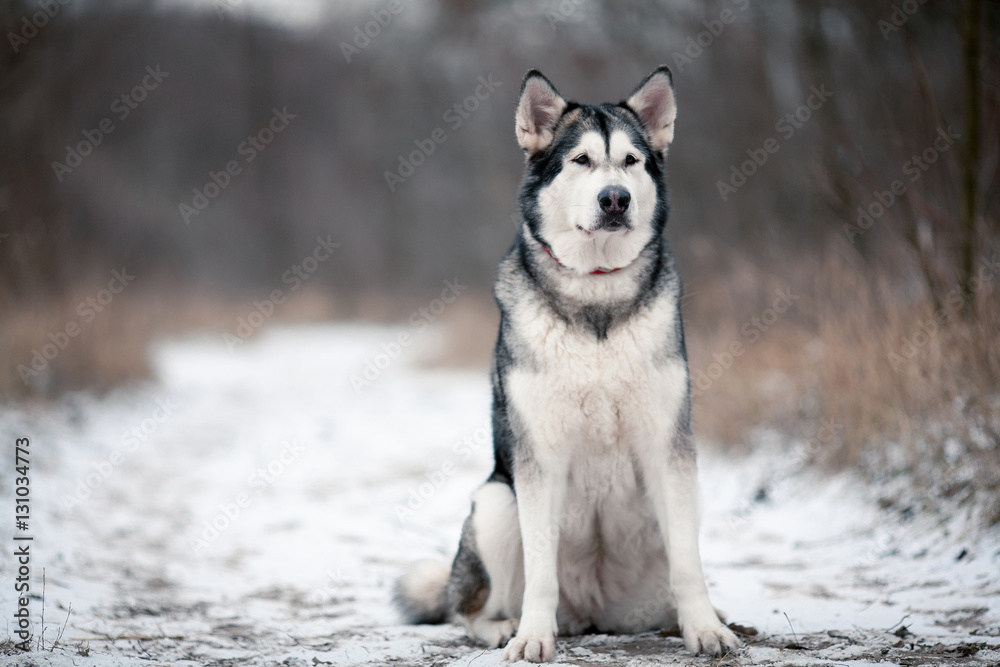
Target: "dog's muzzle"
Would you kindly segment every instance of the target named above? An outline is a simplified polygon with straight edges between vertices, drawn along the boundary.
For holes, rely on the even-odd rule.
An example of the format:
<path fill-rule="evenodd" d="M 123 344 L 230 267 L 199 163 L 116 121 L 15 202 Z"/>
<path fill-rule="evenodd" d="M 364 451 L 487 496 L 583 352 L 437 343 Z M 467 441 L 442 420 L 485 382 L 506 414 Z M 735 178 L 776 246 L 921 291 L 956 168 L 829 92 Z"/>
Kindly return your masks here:
<path fill-rule="evenodd" d="M 618 186 L 608 186 L 600 191 L 597 198 L 601 213 L 595 230 L 602 230 L 613 232 L 623 229 L 631 230 L 632 226 L 628 219 L 627 210 L 631 200 L 630 194 L 626 188 Z"/>

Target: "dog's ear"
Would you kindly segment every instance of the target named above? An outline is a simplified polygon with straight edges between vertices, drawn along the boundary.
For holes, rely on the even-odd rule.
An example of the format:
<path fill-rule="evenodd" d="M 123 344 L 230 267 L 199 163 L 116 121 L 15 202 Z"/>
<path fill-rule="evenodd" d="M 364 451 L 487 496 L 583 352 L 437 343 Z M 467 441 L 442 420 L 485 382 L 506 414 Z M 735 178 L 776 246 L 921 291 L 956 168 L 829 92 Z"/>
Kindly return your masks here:
<path fill-rule="evenodd" d="M 516 115 L 516 134 L 519 145 L 530 154 L 543 150 L 551 143 L 554 137 L 554 129 L 567 105 L 555 88 L 539 71 L 532 69 L 527 72 L 523 80 Z"/>
<path fill-rule="evenodd" d="M 661 65 L 648 75 L 624 103 L 637 114 L 647 132 L 653 149 L 660 152 L 672 142 L 674 135 L 674 123 L 676 116 L 676 102 L 673 87 L 671 70 L 665 65 Z"/>

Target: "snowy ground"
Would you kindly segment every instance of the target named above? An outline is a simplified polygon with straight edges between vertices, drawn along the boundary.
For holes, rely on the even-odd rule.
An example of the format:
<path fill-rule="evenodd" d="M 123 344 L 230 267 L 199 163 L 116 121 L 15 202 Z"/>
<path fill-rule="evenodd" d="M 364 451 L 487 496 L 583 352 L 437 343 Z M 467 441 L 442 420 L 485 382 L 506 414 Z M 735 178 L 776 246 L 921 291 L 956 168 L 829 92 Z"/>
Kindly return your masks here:
<path fill-rule="evenodd" d="M 489 397 L 486 373 L 425 371 L 413 364 L 419 350 L 408 348 L 360 392 L 350 383 L 400 331 L 356 325 L 267 330 L 231 353 L 219 337 L 165 345 L 156 352 L 159 382 L 100 398 L 76 394 L 47 409 L 0 408 L 0 437 L 9 453 L 17 436 L 31 438 L 31 515 L 32 555 L 34 643 L 42 631 L 41 575 L 45 571 L 43 651 L 0 657 L 0 664 L 109 665 L 189 664 L 194 665 L 501 665 L 501 651 L 484 651 L 454 626 L 404 627 L 388 605 L 392 580 L 414 558 L 452 556 L 471 493 L 491 469 L 487 424 Z M 757 629 L 747 647 L 721 661 L 685 655 L 680 639 L 656 635 L 564 637 L 557 642 L 559 663 L 580 665 L 729 664 L 751 665 L 1000 664 L 1000 536 L 972 536 L 969 516 L 876 510 L 877 492 L 848 477 L 825 478 L 796 469 L 797 457 L 763 452 L 741 461 L 703 450 L 700 468 L 704 500 L 703 555 L 713 601 L 740 625 Z M 5 501 L 11 516 L 2 519 L 0 604 L 8 637 L 15 629 L 13 505 Z M 0 471 L 0 490 L 9 502 L 14 493 L 13 454 Z"/>

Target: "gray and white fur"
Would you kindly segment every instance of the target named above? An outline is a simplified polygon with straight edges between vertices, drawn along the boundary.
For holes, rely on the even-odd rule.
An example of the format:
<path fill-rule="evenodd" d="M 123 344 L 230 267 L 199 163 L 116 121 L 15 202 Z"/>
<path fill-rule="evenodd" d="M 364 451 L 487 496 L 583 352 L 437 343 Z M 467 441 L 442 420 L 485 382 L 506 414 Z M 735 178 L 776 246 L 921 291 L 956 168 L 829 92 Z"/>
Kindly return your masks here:
<path fill-rule="evenodd" d="M 709 601 L 698 548 L 698 500 L 696 454 L 691 432 L 689 375 L 680 310 L 681 280 L 663 234 L 669 211 L 663 164 L 674 133 L 676 105 L 670 70 L 661 65 L 624 102 L 585 106 L 564 99 L 541 73 L 529 70 L 523 81 L 516 116 L 516 136 L 527 157 L 519 198 L 522 222 L 514 245 L 500 264 L 494 292 L 502 316 L 492 367 L 495 469 L 475 495 L 453 564 L 424 562 L 414 565 L 397 583 L 396 605 L 414 623 L 461 622 L 472 636 L 492 647 L 505 646 L 506 660 L 553 661 L 556 635 L 591 631 L 622 633 L 679 628 L 688 650 L 719 655 L 740 645 Z"/>

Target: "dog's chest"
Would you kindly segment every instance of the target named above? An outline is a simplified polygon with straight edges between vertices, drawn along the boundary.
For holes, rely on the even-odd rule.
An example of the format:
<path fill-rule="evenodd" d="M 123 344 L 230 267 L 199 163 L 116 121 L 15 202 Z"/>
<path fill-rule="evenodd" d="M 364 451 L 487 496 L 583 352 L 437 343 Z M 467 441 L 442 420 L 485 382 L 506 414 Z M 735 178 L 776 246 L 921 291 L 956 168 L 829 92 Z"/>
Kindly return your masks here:
<path fill-rule="evenodd" d="M 522 309 L 516 323 L 520 339 L 529 353 L 531 363 L 512 370 L 508 377 L 507 388 L 512 402 L 522 417 L 533 446 L 563 450 L 568 447 L 578 454 L 582 448 L 600 450 L 617 447 L 657 429 L 663 415 L 675 413 L 687 388 L 685 362 L 678 352 L 676 302 L 662 299 L 613 326 L 603 339 L 587 328 L 568 323 L 541 303 Z"/>

